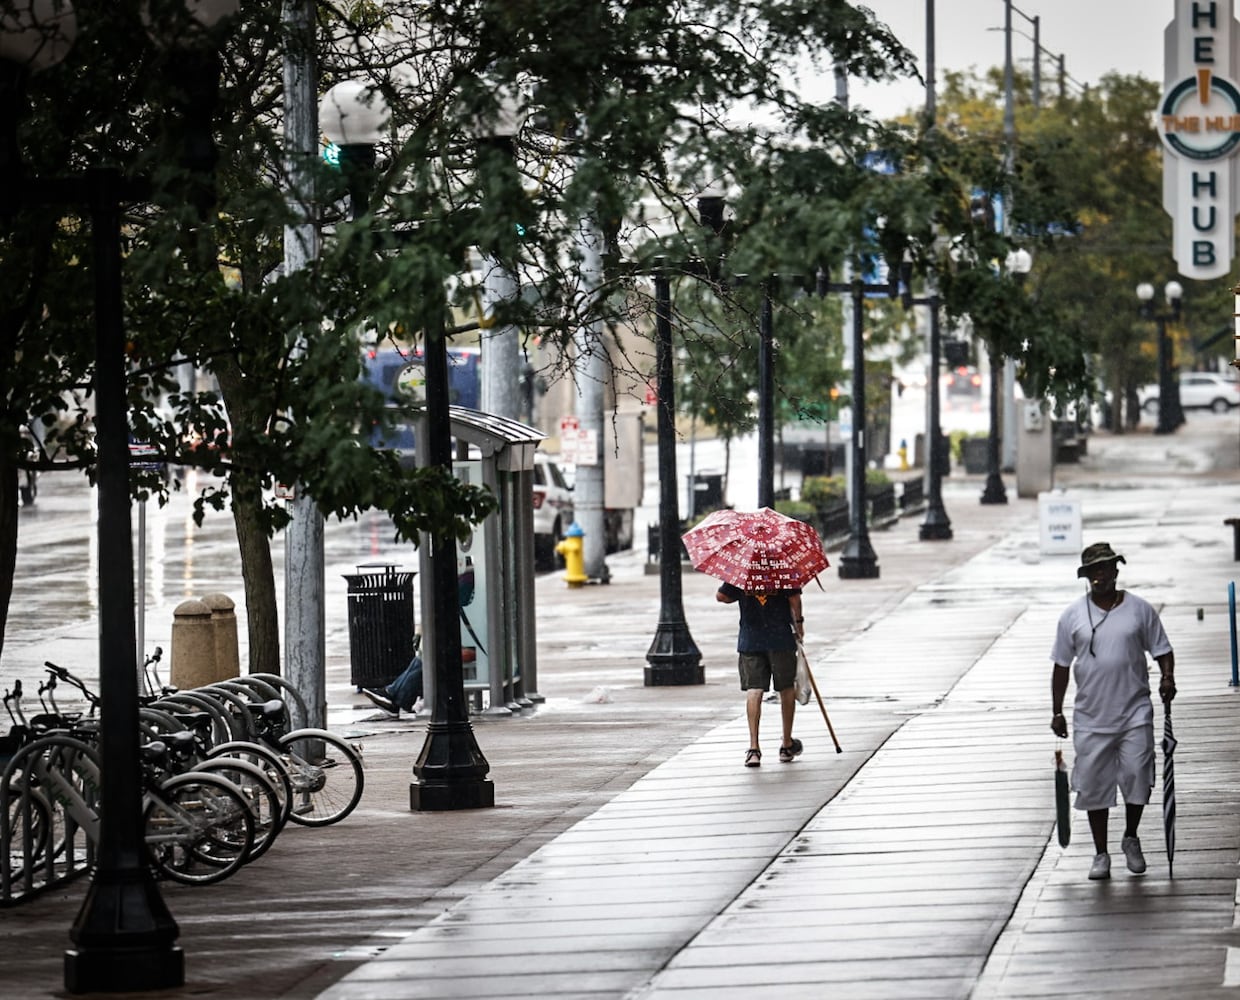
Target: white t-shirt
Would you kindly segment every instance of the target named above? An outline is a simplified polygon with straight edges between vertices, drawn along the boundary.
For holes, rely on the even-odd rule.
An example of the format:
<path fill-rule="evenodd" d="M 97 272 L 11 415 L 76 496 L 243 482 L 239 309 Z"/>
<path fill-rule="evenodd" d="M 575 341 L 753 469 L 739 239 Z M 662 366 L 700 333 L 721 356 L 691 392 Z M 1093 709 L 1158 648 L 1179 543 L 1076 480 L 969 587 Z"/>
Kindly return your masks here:
<path fill-rule="evenodd" d="M 1060 616 L 1051 657 L 1054 663 L 1074 668 L 1076 687 L 1073 722 L 1078 732 L 1115 733 L 1146 724 L 1152 724 L 1153 718 L 1146 653 L 1155 658 L 1173 651 L 1157 613 L 1147 601 L 1125 591 L 1122 601 L 1109 612 L 1104 612 L 1085 595 L 1070 604 Z"/>

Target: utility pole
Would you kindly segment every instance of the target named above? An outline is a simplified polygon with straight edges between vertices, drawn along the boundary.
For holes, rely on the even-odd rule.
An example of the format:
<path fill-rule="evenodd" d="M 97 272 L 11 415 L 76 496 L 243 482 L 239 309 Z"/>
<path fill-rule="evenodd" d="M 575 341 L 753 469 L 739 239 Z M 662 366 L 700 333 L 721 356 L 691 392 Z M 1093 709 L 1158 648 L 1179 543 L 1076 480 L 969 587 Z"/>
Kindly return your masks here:
<path fill-rule="evenodd" d="M 295 726 L 322 727 L 326 724 L 324 591 L 325 587 L 324 520 L 315 501 L 300 482 L 291 503 L 292 519 L 286 531 L 285 572 L 285 672 L 291 684 L 301 693 L 309 718 L 296 720 Z M 320 254 L 311 168 L 318 149 L 315 47 L 315 0 L 284 0 L 281 17 L 285 36 L 284 75 L 284 132 L 286 171 L 290 182 L 289 201 L 297 220 L 284 228 L 284 266 L 287 275 L 309 266 Z"/>
<path fill-rule="evenodd" d="M 1015 142 L 1014 81 L 1012 12 L 1012 0 L 1005 0 L 1005 68 L 1004 72 L 1005 102 L 1004 108 L 1005 172 L 1007 183 L 1003 201 L 1003 234 L 1010 236 L 1012 231 L 1011 218 L 1011 179 L 1014 172 Z M 1001 468 L 1005 471 L 1014 471 L 1016 463 L 1016 442 L 1015 359 L 1005 357 L 1002 366 L 1003 388 L 1003 405 L 1001 425 Z M 992 370 L 991 379 L 996 376 L 995 366 Z"/>
<path fill-rule="evenodd" d="M 1032 72 L 1032 97 L 1035 110 L 1040 110 L 1041 104 L 1041 54 L 1040 31 L 1040 15 L 1036 15 L 1031 18 L 1034 38 L 1034 54 Z"/>
<path fill-rule="evenodd" d="M 581 434 L 573 493 L 574 518 L 584 532 L 584 572 L 590 580 L 609 582 L 610 574 L 606 562 L 604 436 L 604 402 L 610 362 L 602 332 L 601 320 L 594 318 L 580 326 L 574 336 L 577 399 L 576 414 Z M 582 282 L 580 306 L 584 313 L 590 311 L 603 283 L 602 234 L 593 220 L 583 218 L 578 225 L 577 244 L 581 258 L 580 271 Z"/>
<path fill-rule="evenodd" d="M 485 302 L 492 315 L 489 327 L 485 318 L 482 336 L 482 388 L 481 409 L 485 412 L 516 420 L 521 417 L 517 386 L 521 362 L 518 329 L 510 324 L 501 324 L 494 321 L 494 313 L 504 304 L 515 298 L 518 288 L 515 278 L 506 265 L 497 258 L 488 256 L 483 259 L 486 272 L 484 280 Z"/>
<path fill-rule="evenodd" d="M 515 300 L 520 288 L 513 265 L 497 256 L 488 254 L 483 256 L 485 315 L 481 320 L 482 362 L 481 410 L 514 420 L 521 417 L 521 407 L 517 385 L 521 362 L 518 328 L 510 324 L 497 322 L 496 316 L 506 304 Z M 516 172 L 516 138 L 520 125 L 520 109 L 515 98 L 507 96 L 502 99 L 493 120 L 487 123 L 485 138 L 479 140 L 499 149 L 514 179 L 519 183 L 519 176 Z"/>
<path fill-rule="evenodd" d="M 936 127 L 937 115 L 936 84 L 936 71 L 935 0 L 926 0 L 926 49 L 925 78 L 926 82 L 925 95 L 924 130 L 928 131 Z"/>

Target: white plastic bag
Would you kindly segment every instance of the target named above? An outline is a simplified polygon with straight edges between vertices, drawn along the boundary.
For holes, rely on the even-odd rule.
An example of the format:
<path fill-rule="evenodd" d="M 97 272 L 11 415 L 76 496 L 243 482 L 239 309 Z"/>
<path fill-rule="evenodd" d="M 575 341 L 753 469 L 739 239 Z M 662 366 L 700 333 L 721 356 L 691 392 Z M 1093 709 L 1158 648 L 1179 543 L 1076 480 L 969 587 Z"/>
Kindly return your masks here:
<path fill-rule="evenodd" d="M 807 658 L 802 642 L 798 641 L 797 646 L 797 667 L 795 680 L 796 702 L 802 706 L 808 704 L 813 694 Z"/>

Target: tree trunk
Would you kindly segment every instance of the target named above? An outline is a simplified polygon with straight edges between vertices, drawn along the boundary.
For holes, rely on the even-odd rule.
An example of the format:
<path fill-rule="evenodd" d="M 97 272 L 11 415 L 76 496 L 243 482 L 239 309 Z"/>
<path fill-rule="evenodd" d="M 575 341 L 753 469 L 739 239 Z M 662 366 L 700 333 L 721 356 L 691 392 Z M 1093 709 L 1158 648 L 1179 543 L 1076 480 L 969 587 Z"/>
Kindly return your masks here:
<path fill-rule="evenodd" d="M 1124 386 L 1126 379 L 1122 373 L 1113 380 L 1111 387 L 1111 409 L 1108 429 L 1117 435 L 1125 433 L 1129 425 L 1126 419 L 1128 415 L 1128 402 L 1125 397 Z"/>
<path fill-rule="evenodd" d="M 19 470 L 4 457 L 0 455 L 0 652 L 2 652 L 10 602 L 13 591 L 18 535 L 19 492 L 18 488 Z"/>
<path fill-rule="evenodd" d="M 242 473 L 234 471 L 230 476 L 233 515 L 238 541 L 245 594 L 249 657 L 249 671 L 281 674 L 280 643 L 280 624 L 270 542 L 263 519 L 261 487 Z M 221 393 L 235 436 L 238 428 L 253 427 L 254 421 L 248 404 L 246 379 L 231 359 L 218 359 L 214 369 L 220 385 Z"/>
<path fill-rule="evenodd" d="M 232 483 L 232 508 L 241 557 L 248 631 L 249 673 L 280 673 L 280 627 L 270 541 L 265 529 L 261 513 L 262 493 L 250 483 L 239 483 L 235 479 Z"/>

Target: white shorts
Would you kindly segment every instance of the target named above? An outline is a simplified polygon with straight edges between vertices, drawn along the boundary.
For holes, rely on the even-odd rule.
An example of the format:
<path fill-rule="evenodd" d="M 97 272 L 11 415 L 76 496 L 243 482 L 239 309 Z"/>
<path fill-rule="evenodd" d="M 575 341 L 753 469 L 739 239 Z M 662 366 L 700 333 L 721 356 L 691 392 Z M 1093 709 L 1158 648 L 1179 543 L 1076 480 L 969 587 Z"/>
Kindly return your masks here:
<path fill-rule="evenodd" d="M 1121 791 L 1125 804 L 1148 805 L 1154 782 L 1154 743 L 1152 726 L 1141 726 L 1118 733 L 1086 733 L 1076 730 L 1074 734 L 1075 760 L 1071 778 L 1072 789 L 1076 792 L 1075 809 L 1083 811 L 1108 809 L 1116 805 L 1116 787 Z"/>

